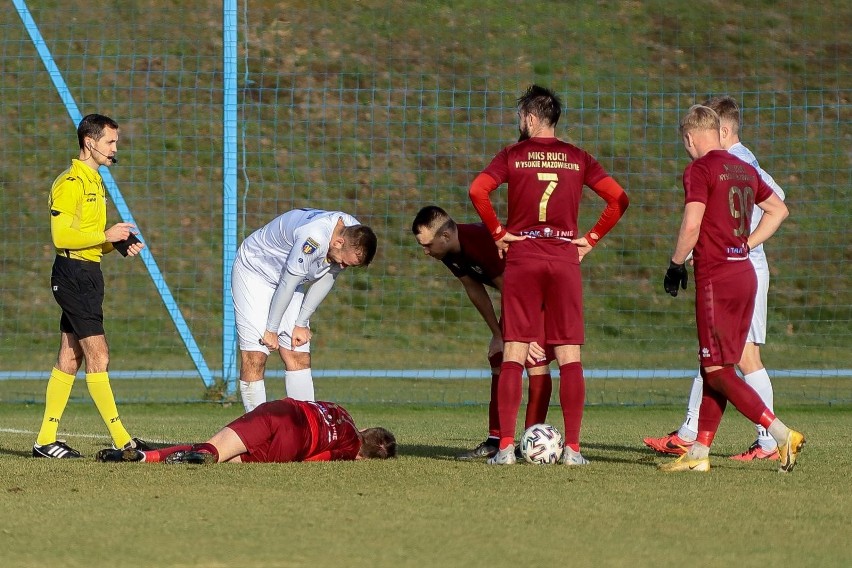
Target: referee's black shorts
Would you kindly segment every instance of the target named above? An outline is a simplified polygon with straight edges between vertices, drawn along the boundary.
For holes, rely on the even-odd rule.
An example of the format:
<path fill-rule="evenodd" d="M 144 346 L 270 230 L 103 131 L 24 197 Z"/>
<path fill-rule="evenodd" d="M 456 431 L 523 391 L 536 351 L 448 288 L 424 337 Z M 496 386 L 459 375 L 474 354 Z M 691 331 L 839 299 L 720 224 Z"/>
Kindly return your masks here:
<path fill-rule="evenodd" d="M 104 282 L 100 264 L 96 262 L 73 259 L 57 255 L 52 269 L 51 282 L 54 298 L 62 309 L 60 324 L 60 331 L 67 333 L 72 333 L 79 339 L 99 335 L 104 335 L 103 316 Z"/>

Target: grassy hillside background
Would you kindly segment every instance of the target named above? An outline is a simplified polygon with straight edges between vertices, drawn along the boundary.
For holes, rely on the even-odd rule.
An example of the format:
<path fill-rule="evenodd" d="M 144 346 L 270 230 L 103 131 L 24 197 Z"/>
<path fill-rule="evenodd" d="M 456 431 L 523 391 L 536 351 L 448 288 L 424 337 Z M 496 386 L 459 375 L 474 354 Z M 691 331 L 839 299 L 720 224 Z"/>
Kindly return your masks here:
<path fill-rule="evenodd" d="M 677 120 L 689 106 L 713 94 L 728 93 L 743 101 L 743 139 L 787 192 L 791 217 L 767 248 L 772 268 L 769 333 L 764 359 L 770 368 L 851 368 L 852 301 L 846 264 L 852 254 L 846 234 L 850 216 L 850 4 L 834 0 L 816 11 L 799 2 L 749 2 L 735 6 L 716 0 L 699 4 L 596 2 L 288 2 L 254 1 L 240 7 L 239 41 L 240 115 L 240 236 L 291 208 L 309 206 L 350 211 L 379 232 L 381 250 L 373 266 L 344 275 L 314 319 L 316 368 L 478 368 L 484 366 L 486 330 L 447 271 L 420 253 L 408 227 L 421 205 L 439 203 L 461 221 L 478 220 L 465 195 L 470 181 L 502 146 L 516 139 L 514 99 L 533 81 L 559 91 L 566 107 L 558 134 L 590 151 L 627 189 L 633 202 L 627 216 L 585 262 L 588 368 L 691 368 L 695 363 L 691 293 L 673 300 L 662 293 L 661 281 L 683 209 L 680 175 L 688 160 L 677 139 Z M 109 4 L 107 20 L 81 2 L 29 2 L 34 18 L 82 112 L 102 112 L 121 123 L 120 164 L 112 171 L 210 367 L 221 367 L 222 18 L 219 4 L 201 3 L 190 10 L 162 0 Z M 49 184 L 75 154 L 75 131 L 15 11 L 0 13 L 0 126 L 5 134 L 0 163 L 0 370 L 48 370 L 55 354 L 58 312 L 48 288 L 52 254 L 46 206 Z M 108 332 L 112 341 L 113 369 L 191 369 L 191 362 L 140 261 L 106 258 Z M 589 191 L 582 204 L 581 231 L 592 225 L 604 203 Z"/>

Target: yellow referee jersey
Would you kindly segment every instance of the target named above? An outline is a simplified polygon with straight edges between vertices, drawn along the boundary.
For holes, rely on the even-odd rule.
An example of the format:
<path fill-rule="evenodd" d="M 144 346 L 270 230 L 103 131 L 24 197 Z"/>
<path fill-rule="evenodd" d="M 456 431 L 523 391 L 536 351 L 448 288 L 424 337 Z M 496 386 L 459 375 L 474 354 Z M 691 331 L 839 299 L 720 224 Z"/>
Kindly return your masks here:
<path fill-rule="evenodd" d="M 70 168 L 57 177 L 52 186 L 49 201 L 52 239 L 57 254 L 75 259 L 99 262 L 102 255 L 113 250 L 111 243 L 106 242 L 105 232 L 106 226 L 106 190 L 100 173 L 77 159 L 73 159 Z"/>

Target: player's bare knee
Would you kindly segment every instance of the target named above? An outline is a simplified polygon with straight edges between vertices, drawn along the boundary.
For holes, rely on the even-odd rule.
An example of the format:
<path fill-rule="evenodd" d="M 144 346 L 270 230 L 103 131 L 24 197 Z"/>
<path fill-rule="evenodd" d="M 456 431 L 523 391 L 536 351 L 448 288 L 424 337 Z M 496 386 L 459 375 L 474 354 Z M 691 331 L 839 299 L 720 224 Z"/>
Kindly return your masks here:
<path fill-rule="evenodd" d="M 58 370 L 71 375 L 75 375 L 82 365 L 83 355 L 81 351 L 78 355 L 75 351 L 68 349 L 63 349 L 61 348 L 57 356 L 56 367 Z"/>
<path fill-rule="evenodd" d="M 86 369 L 88 373 L 107 372 L 109 363 L 109 350 L 105 335 L 97 335 L 79 339 L 79 344 L 83 354 L 86 364 Z"/>
<path fill-rule="evenodd" d="M 297 371 L 307 369 L 311 367 L 311 362 L 310 353 L 304 352 L 299 352 L 283 348 L 278 350 L 287 371 Z"/>
<path fill-rule="evenodd" d="M 742 373 L 746 375 L 757 371 L 764 368 L 760 355 L 759 346 L 753 343 L 749 342 L 745 345 L 740 361 L 738 365 Z"/>
<path fill-rule="evenodd" d="M 109 367 L 109 358 L 107 354 L 106 356 L 96 357 L 90 358 L 86 356 L 86 373 L 100 373 L 107 372 Z"/>
<path fill-rule="evenodd" d="M 74 375 L 81 368 L 84 354 L 79 342 L 73 334 L 63 332 L 61 336 L 60 345 L 57 355 L 56 368 L 65 373 Z"/>
<path fill-rule="evenodd" d="M 96 373 L 107 372 L 109 367 L 109 353 L 99 352 L 87 353 L 84 355 L 86 370 L 87 373 Z"/>
<path fill-rule="evenodd" d="M 557 345 L 554 349 L 554 354 L 556 355 L 557 361 L 560 366 L 572 363 L 577 363 L 581 362 L 581 347 L 578 345 Z"/>
<path fill-rule="evenodd" d="M 60 357 L 57 360 L 55 367 L 60 371 L 69 375 L 76 375 L 82 365 L 74 359 L 64 359 Z"/>
<path fill-rule="evenodd" d="M 240 380 L 246 382 L 253 382 L 263 380 L 265 371 L 265 367 L 268 356 L 266 353 L 259 351 L 241 351 Z"/>

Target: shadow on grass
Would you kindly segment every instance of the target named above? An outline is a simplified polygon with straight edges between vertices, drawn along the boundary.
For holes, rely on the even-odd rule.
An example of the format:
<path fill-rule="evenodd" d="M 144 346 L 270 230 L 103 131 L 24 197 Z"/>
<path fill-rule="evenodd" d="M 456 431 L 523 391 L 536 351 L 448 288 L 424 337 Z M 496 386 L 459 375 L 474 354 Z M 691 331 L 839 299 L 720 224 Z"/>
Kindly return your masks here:
<path fill-rule="evenodd" d="M 32 457 L 32 448 L 24 451 L 20 450 L 15 450 L 7 448 L 0 446 L 0 455 L 12 456 L 21 457 Z"/>
<path fill-rule="evenodd" d="M 637 444 L 633 446 L 613 444 L 591 443 L 583 443 L 581 449 L 584 455 L 593 463 L 597 462 L 608 463 L 635 464 L 644 465 L 653 467 L 657 467 L 657 458 L 664 456 Z M 638 457 L 623 457 L 625 453 L 632 454 L 639 454 Z"/>
<path fill-rule="evenodd" d="M 400 446 L 399 454 L 405 456 L 414 456 L 439 460 L 456 461 L 456 456 L 461 453 L 470 449 L 467 447 L 447 446 L 441 445 L 429 445 L 417 444 L 411 445 L 405 444 Z"/>
<path fill-rule="evenodd" d="M 21 450 L 8 448 L 0 446 L 0 456 L 11 456 L 28 458 L 32 456 L 32 449 Z M 151 449 L 160 449 L 172 446 L 178 444 L 166 443 L 154 443 L 146 442 Z M 105 448 L 112 446 L 104 446 Z"/>
<path fill-rule="evenodd" d="M 671 457 L 661 455 L 649 450 L 645 452 L 641 446 L 625 446 L 621 445 L 589 443 L 583 445 L 584 453 L 592 463 L 598 462 L 605 463 L 638 464 L 656 468 L 660 458 Z M 459 460 L 455 457 L 471 448 L 466 446 L 458 446 L 416 444 L 412 445 L 400 445 L 400 455 L 448 461 L 486 461 L 484 460 Z M 625 452 L 639 454 L 638 457 L 621 457 Z"/>
<path fill-rule="evenodd" d="M 678 459 L 677 455 L 662 454 L 643 446 L 625 446 L 621 445 L 588 443 L 583 445 L 583 450 L 590 449 L 595 451 L 587 456 L 592 462 L 620 463 L 644 465 L 655 468 L 659 465 Z M 711 461 L 713 469 L 727 469 L 731 470 L 742 469 L 743 464 L 726 459 L 728 454 L 711 454 Z M 597 451 L 608 452 L 630 452 L 640 454 L 635 459 L 615 457 L 607 454 L 599 455 Z"/>
<path fill-rule="evenodd" d="M 631 445 L 601 444 L 603 443 L 585 442 L 581 441 L 581 450 L 591 449 L 595 450 L 619 452 L 631 452 L 640 451 L 646 449 L 645 447 L 637 444 Z M 650 449 L 648 451 L 654 455 L 658 455 Z"/>

